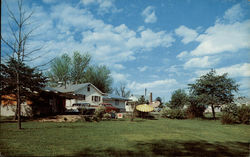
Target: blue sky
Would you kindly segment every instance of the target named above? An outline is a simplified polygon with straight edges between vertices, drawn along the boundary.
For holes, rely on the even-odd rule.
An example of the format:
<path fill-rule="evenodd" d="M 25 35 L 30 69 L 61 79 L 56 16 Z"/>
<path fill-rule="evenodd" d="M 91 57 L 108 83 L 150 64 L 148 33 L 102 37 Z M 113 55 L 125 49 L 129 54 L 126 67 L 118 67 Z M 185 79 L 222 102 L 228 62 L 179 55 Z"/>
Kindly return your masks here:
<path fill-rule="evenodd" d="M 71 55 L 74 51 L 87 52 L 91 54 L 93 58 L 92 64 L 106 65 L 111 69 L 115 87 L 122 81 L 135 94 L 143 94 L 146 87 L 148 92 L 153 92 L 154 98 L 159 96 L 168 101 L 173 91 L 180 88 L 187 89 L 187 84 L 194 83 L 195 79 L 209 71 L 212 68 L 216 69 L 218 74 L 229 73 L 229 77 L 234 78 L 240 85 L 240 90 L 237 96 L 250 96 L 250 11 L 250 2 L 245 0 L 157 0 L 48 0 L 24 0 L 24 4 L 25 8 L 28 12 L 32 10 L 35 12 L 32 20 L 34 25 L 39 25 L 38 29 L 34 32 L 34 37 L 29 42 L 28 49 L 43 46 L 43 49 L 38 53 L 44 55 L 32 64 L 39 64 L 44 63 L 51 59 L 64 53 Z M 6 13 L 6 7 L 3 3 L 2 20 L 2 34 L 4 37 L 8 36 L 8 17 Z M 8 3 L 11 9 L 15 9 L 15 0 L 9 0 Z"/>

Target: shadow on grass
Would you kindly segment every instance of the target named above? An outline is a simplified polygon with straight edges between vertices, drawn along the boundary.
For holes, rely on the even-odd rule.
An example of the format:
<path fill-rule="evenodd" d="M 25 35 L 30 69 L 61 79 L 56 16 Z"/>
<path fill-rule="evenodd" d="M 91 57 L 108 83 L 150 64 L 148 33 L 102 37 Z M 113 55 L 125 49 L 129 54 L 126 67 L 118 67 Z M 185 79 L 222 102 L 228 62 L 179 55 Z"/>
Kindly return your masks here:
<path fill-rule="evenodd" d="M 158 140 L 160 141 L 139 142 L 134 145 L 134 150 L 126 150 L 120 149 L 122 150 L 112 148 L 104 149 L 94 149 L 86 148 L 79 152 L 69 155 L 78 156 L 238 156 L 249 156 L 249 143 L 235 142 L 226 142 L 222 143 L 222 142 L 209 143 L 205 141 L 187 141 L 189 142 L 182 141 L 178 141 Z"/>

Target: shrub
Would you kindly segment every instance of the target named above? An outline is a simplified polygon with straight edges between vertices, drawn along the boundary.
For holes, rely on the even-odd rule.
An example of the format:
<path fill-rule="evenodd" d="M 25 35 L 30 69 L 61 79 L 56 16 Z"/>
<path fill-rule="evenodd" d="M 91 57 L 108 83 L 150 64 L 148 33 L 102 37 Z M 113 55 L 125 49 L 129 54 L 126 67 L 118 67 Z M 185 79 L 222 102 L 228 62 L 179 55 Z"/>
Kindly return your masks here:
<path fill-rule="evenodd" d="M 222 112 L 221 121 L 222 124 L 233 124 L 238 122 L 238 108 L 236 104 L 228 104 L 222 108 Z"/>
<path fill-rule="evenodd" d="M 92 118 L 89 116 L 83 116 L 83 121 L 88 122 L 92 122 Z"/>
<path fill-rule="evenodd" d="M 250 122 L 250 106 L 246 106 L 244 103 L 242 106 L 238 107 L 237 113 L 239 122 L 245 124 L 249 124 Z"/>
<path fill-rule="evenodd" d="M 161 117 L 166 118 L 168 118 L 168 110 L 170 109 L 164 108 L 163 108 L 160 113 L 161 115 Z"/>
<path fill-rule="evenodd" d="M 163 109 L 161 113 L 161 116 L 165 118 L 176 119 L 184 119 L 186 118 L 185 111 L 186 110 L 178 109 Z"/>
<path fill-rule="evenodd" d="M 203 117 L 205 115 L 203 115 L 205 108 L 205 107 L 201 105 L 196 105 L 198 106 L 194 105 L 190 105 L 187 107 L 186 114 L 187 114 L 187 118 L 192 118 L 190 119 L 195 118 Z"/>
<path fill-rule="evenodd" d="M 221 117 L 221 123 L 224 124 L 233 124 L 237 122 L 237 116 L 236 116 L 231 113 L 223 113 Z"/>
<path fill-rule="evenodd" d="M 78 108 L 78 110 L 81 115 L 85 115 L 87 111 L 87 109 L 85 108 Z"/>
<path fill-rule="evenodd" d="M 107 113 L 106 112 L 103 116 L 103 119 L 110 120 L 111 118 L 111 114 Z"/>
<path fill-rule="evenodd" d="M 227 104 L 223 107 L 222 108 L 222 112 L 225 113 L 230 113 L 236 116 L 237 116 L 237 112 L 238 108 L 236 104 L 234 104 L 230 103 L 232 104 Z"/>
<path fill-rule="evenodd" d="M 104 114 L 107 113 L 105 111 L 105 107 L 104 106 L 100 106 L 95 110 L 93 118 L 94 117 L 95 117 L 99 119 L 102 119 Z"/>

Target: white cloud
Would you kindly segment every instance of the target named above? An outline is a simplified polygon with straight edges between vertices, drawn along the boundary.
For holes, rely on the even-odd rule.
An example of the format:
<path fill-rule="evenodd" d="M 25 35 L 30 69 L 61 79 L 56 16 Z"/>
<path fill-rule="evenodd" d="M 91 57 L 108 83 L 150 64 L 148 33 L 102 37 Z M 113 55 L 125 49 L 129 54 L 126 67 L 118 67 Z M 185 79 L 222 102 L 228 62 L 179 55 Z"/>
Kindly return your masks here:
<path fill-rule="evenodd" d="M 155 23 L 157 20 L 157 18 L 155 14 L 155 10 L 153 6 L 149 6 L 143 10 L 142 15 L 145 19 L 144 20 L 145 23 Z"/>
<path fill-rule="evenodd" d="M 250 42 L 249 38 L 250 34 L 250 20 L 247 20 L 241 23 L 237 22 L 233 24 L 227 24 L 229 25 L 216 23 L 213 27 L 209 27 L 205 32 L 205 33 L 200 35 L 197 39 L 197 41 L 201 43 L 192 52 L 191 50 L 191 55 L 199 56 L 204 55 L 208 55 L 215 54 L 227 51 L 235 52 L 239 50 L 240 49 L 246 48 L 250 48 Z"/>
<path fill-rule="evenodd" d="M 49 4 L 58 2 L 58 0 L 42 0 L 43 2 Z"/>
<path fill-rule="evenodd" d="M 179 36 L 183 37 L 182 41 L 184 44 L 188 44 L 190 42 L 195 40 L 198 35 L 198 34 L 195 30 L 188 28 L 187 27 L 182 25 L 183 26 L 178 27 L 180 28 L 175 29 L 175 33 Z"/>
<path fill-rule="evenodd" d="M 145 66 L 141 67 L 136 68 L 141 72 L 143 72 L 147 70 L 148 68 L 148 66 Z"/>
<path fill-rule="evenodd" d="M 128 81 L 129 74 L 126 74 L 118 73 L 114 71 L 111 73 L 111 75 L 112 77 L 116 83 L 119 82 L 124 82 Z"/>
<path fill-rule="evenodd" d="M 84 5 L 88 5 L 96 2 L 96 0 L 82 0 L 82 2 Z"/>
<path fill-rule="evenodd" d="M 221 75 L 225 73 L 228 73 L 229 75 L 229 77 L 250 77 L 250 63 L 244 63 L 240 64 L 237 64 L 230 66 L 219 68 L 217 68 L 215 69 L 217 74 Z M 209 72 L 211 70 L 199 70 L 195 72 L 195 73 L 199 76 L 203 75 Z"/>
<path fill-rule="evenodd" d="M 128 84 L 128 88 L 135 92 L 135 93 L 144 91 L 145 87 L 146 88 L 150 91 L 159 89 L 157 90 L 159 90 L 163 88 L 166 90 L 167 90 L 167 88 L 174 86 L 178 84 L 176 80 L 174 79 L 166 79 L 164 80 L 159 80 L 151 82 L 145 83 L 138 83 L 134 81 Z"/>
<path fill-rule="evenodd" d="M 244 78 L 242 79 L 238 82 L 236 83 L 240 85 L 240 89 L 244 89 L 242 90 L 247 89 L 248 89 L 248 93 L 249 92 L 250 86 L 250 78 Z"/>
<path fill-rule="evenodd" d="M 112 67 L 118 70 L 121 70 L 126 68 L 121 64 L 113 64 Z"/>
<path fill-rule="evenodd" d="M 192 58 L 185 63 L 184 66 L 185 70 L 187 68 L 203 68 L 214 67 L 216 63 L 217 64 L 219 62 L 219 58 L 209 57 L 210 56 L 206 56 L 202 57 Z"/>
<path fill-rule="evenodd" d="M 241 64 L 238 64 L 230 66 L 217 69 L 216 70 L 218 74 L 228 73 L 231 77 L 250 77 L 250 63 L 245 63 Z"/>
<path fill-rule="evenodd" d="M 177 58 L 182 59 L 188 56 L 188 52 L 186 51 L 182 51 L 181 53 L 177 55 Z"/>
<path fill-rule="evenodd" d="M 236 4 L 231 8 L 226 11 L 224 16 L 223 19 L 220 19 L 216 21 L 215 25 L 208 28 L 203 34 L 199 35 L 197 39 L 195 40 L 201 43 L 192 51 L 191 50 L 191 55 L 199 56 L 206 55 L 216 54 L 221 53 L 226 51 L 235 52 L 241 49 L 248 48 L 250 48 L 250 42 L 249 38 L 250 34 L 250 20 L 247 20 L 240 22 L 239 21 L 243 15 L 243 11 L 240 5 L 241 4 Z"/>
<path fill-rule="evenodd" d="M 237 21 L 243 17 L 243 11 L 240 5 L 241 4 L 237 4 L 235 5 L 231 8 L 226 11 L 224 17 L 223 17 L 224 19 L 230 21 L 228 22 L 233 23 Z"/>
<path fill-rule="evenodd" d="M 113 13 L 120 12 L 123 10 L 121 9 L 117 9 L 114 3 L 116 1 L 112 0 L 82 0 L 82 4 L 86 5 L 84 6 L 93 5 L 98 5 L 99 9 L 98 7 L 98 14 L 102 14 L 101 15 L 111 12 Z"/>
<path fill-rule="evenodd" d="M 137 30 L 137 32 L 140 32 L 146 29 L 145 28 L 144 26 L 139 26 Z"/>
<path fill-rule="evenodd" d="M 182 84 L 178 82 L 174 79 L 165 79 L 161 80 L 157 80 L 152 82 L 140 83 L 134 81 L 127 84 L 127 86 L 131 91 L 134 94 L 144 94 L 144 91 L 146 87 L 149 94 L 149 92 L 152 92 L 153 94 L 153 99 L 157 97 L 158 96 L 166 98 L 168 98 L 170 97 L 172 92 L 177 89 L 180 88 L 184 88 L 185 85 Z"/>
<path fill-rule="evenodd" d="M 130 29 L 124 24 L 114 27 L 113 25 L 107 24 L 102 21 L 95 18 L 87 9 L 75 8 L 67 4 L 60 4 L 52 7 L 50 13 L 45 12 L 42 7 L 33 6 L 33 9 L 36 9 L 36 14 L 35 18 L 40 18 L 44 19 L 43 23 L 44 23 L 38 33 L 39 35 L 32 43 L 32 47 L 39 47 L 42 43 L 44 47 L 43 52 L 48 53 L 50 57 L 46 58 L 47 62 L 50 59 L 63 53 L 70 53 L 74 51 L 79 51 L 83 50 L 90 53 L 95 61 L 101 64 L 105 64 L 113 67 L 116 69 L 120 70 L 124 68 L 121 64 L 121 62 L 133 60 L 135 59 L 135 53 L 140 52 L 144 52 L 160 46 L 163 47 L 170 47 L 174 41 L 172 36 L 164 31 L 155 32 L 149 29 L 140 32 L 136 32 Z M 41 59 L 40 62 L 45 61 Z"/>

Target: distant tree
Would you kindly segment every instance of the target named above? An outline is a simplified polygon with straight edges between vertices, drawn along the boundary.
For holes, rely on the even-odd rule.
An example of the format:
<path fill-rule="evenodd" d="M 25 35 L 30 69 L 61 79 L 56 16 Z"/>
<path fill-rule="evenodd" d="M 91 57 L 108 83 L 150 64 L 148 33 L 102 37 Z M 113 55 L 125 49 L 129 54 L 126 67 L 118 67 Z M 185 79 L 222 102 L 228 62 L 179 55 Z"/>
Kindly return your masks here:
<path fill-rule="evenodd" d="M 78 52 L 74 52 L 72 64 L 71 71 L 71 82 L 74 84 L 78 84 L 83 83 L 85 82 L 84 78 L 87 67 L 88 67 L 91 60 L 91 56 L 87 53 L 82 54 L 82 55 Z"/>
<path fill-rule="evenodd" d="M 180 89 L 179 89 L 175 91 L 174 91 L 171 97 L 171 99 L 169 103 L 169 107 L 172 109 L 182 109 L 186 103 L 187 101 L 187 95 L 184 90 Z"/>
<path fill-rule="evenodd" d="M 105 93 L 112 93 L 112 84 L 113 80 L 112 79 L 110 70 L 105 66 L 89 66 L 86 71 L 85 76 L 85 82 L 87 82 L 91 83 L 97 87 L 100 90 Z"/>
<path fill-rule="evenodd" d="M 66 89 L 66 86 L 69 81 L 70 83 L 71 73 L 71 58 L 66 54 L 64 54 L 60 57 L 56 57 L 51 64 L 51 68 L 49 72 L 47 72 L 47 77 L 48 75 L 50 85 L 53 86 L 57 86 L 59 82 L 62 82 Z"/>
<path fill-rule="evenodd" d="M 159 101 L 160 103 L 161 104 L 157 107 L 162 108 L 165 107 L 163 105 L 162 98 L 161 97 L 157 97 L 155 100 L 155 101 Z"/>
<path fill-rule="evenodd" d="M 18 62 L 17 60 L 13 58 L 9 58 L 9 59 L 6 64 L 1 64 L 1 93 L 2 95 L 6 95 L 15 94 L 15 98 L 17 98 L 18 97 L 17 92 L 17 81 L 16 73 L 17 67 L 19 68 L 20 78 L 19 86 L 20 96 L 20 103 L 22 103 L 28 100 L 34 96 L 35 96 L 35 92 L 40 93 L 42 87 L 44 87 L 46 83 L 46 77 L 44 77 L 42 73 L 37 71 L 35 68 L 31 68 L 23 63 L 22 62 Z M 18 108 L 16 108 L 15 117 L 17 120 Z"/>
<path fill-rule="evenodd" d="M 211 70 L 211 71 L 197 79 L 194 84 L 189 84 L 190 94 L 196 96 L 198 96 L 203 104 L 207 105 L 211 105 L 212 110 L 213 114 L 213 118 L 215 119 L 215 115 L 214 106 L 217 105 L 221 105 L 233 102 L 234 98 L 234 96 L 233 92 L 237 92 L 238 90 L 239 85 L 235 83 L 234 79 L 229 78 L 227 73 L 220 75 L 216 75 L 216 71 L 215 70 Z"/>
<path fill-rule="evenodd" d="M 140 104 L 148 104 L 149 103 L 145 98 L 143 95 L 138 99 L 137 103 Z"/>
<path fill-rule="evenodd" d="M 120 83 L 120 86 L 115 88 L 114 90 L 116 95 L 117 95 L 128 98 L 130 95 L 131 91 L 130 90 L 126 90 L 126 88 L 125 83 Z"/>

